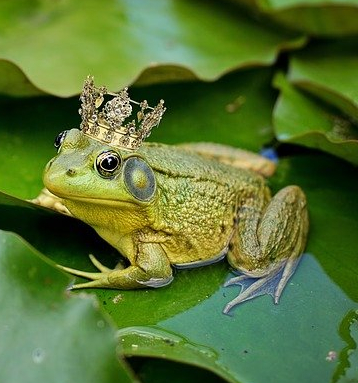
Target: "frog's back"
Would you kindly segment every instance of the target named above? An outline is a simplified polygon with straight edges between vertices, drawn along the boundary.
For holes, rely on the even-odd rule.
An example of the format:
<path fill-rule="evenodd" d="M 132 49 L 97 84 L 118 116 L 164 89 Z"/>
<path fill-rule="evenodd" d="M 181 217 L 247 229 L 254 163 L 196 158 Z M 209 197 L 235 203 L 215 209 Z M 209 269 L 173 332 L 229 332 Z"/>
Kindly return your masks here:
<path fill-rule="evenodd" d="M 257 181 L 261 181 L 262 177 L 256 173 L 250 170 L 237 168 L 220 162 L 214 159 L 209 159 L 192 151 L 186 149 L 179 146 L 154 143 L 145 143 L 140 150 L 154 171 L 165 174 L 170 177 L 181 178 L 190 178 L 198 181 L 200 180 L 211 181 L 217 184 L 223 184 L 233 186 L 237 183 L 251 183 Z"/>
<path fill-rule="evenodd" d="M 179 264 L 215 258 L 224 252 L 231 237 L 236 217 L 236 213 L 242 199 L 250 196 L 255 197 L 261 190 L 266 188 L 264 178 L 258 174 L 245 169 L 239 169 L 204 157 L 191 151 L 186 150 L 179 147 L 159 144 L 148 144 L 141 147 L 140 152 L 155 172 L 158 186 L 158 198 L 153 216 L 153 230 L 165 232 L 170 238 L 163 246 L 171 264 Z"/>

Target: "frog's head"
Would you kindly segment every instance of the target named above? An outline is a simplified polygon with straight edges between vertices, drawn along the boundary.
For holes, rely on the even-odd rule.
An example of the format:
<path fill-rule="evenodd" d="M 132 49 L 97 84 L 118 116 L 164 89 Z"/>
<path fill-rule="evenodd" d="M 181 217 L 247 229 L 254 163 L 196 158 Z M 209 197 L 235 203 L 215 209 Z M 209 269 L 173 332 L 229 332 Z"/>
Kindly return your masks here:
<path fill-rule="evenodd" d="M 52 193 L 63 199 L 64 203 L 75 216 L 81 217 L 70 209 L 80 205 L 89 205 L 106 205 L 110 208 L 117 208 L 133 211 L 143 209 L 154 201 L 156 193 L 156 181 L 154 173 L 151 168 L 139 153 L 116 149 L 106 145 L 87 136 L 81 130 L 73 129 L 61 133 L 56 139 L 55 145 L 58 149 L 58 154 L 47 165 L 44 172 L 44 184 Z"/>

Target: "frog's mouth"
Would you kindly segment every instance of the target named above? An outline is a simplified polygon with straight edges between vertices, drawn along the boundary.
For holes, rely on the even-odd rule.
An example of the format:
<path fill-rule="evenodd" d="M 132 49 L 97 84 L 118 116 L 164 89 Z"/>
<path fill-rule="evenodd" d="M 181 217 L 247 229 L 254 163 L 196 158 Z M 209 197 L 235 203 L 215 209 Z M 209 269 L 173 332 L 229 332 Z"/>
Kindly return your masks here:
<path fill-rule="evenodd" d="M 63 200 L 64 205 L 66 205 L 66 201 L 74 201 L 85 204 L 95 205 L 99 205 L 125 208 L 126 206 L 131 207 L 138 204 L 131 201 L 124 201 L 112 199 L 96 197 L 90 197 L 74 195 L 69 193 L 58 193 L 50 189 L 48 190 Z"/>

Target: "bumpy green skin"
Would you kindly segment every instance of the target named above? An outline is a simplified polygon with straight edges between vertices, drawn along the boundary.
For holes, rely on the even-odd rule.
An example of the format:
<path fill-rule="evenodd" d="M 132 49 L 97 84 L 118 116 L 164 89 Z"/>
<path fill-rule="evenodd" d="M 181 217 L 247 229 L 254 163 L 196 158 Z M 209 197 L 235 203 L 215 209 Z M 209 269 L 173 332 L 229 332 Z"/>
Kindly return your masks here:
<path fill-rule="evenodd" d="M 89 273 L 63 268 L 68 271 L 88 278 L 92 281 L 74 287 L 100 287 L 124 289 L 151 286 L 158 287 L 172 281 L 172 265 L 196 266 L 214 259 L 227 252 L 230 264 L 245 274 L 226 283 L 240 283 L 244 278 L 251 277 L 259 278 L 255 286 L 242 291 L 238 298 L 226 307 L 225 313 L 238 303 L 263 293 L 262 284 L 272 284 L 272 276 L 280 274 L 275 284 L 276 290 L 273 294 L 277 301 L 305 246 L 308 224 L 305 196 L 297 186 L 289 186 L 282 190 L 272 199 L 264 178 L 253 171 L 224 164 L 209 154 L 205 155 L 189 145 L 183 147 L 158 144 L 145 144 L 135 153 L 114 149 L 125 160 L 133 156 L 143 159 L 153 171 L 156 183 L 155 193 L 148 201 L 141 201 L 132 195 L 124 180 L 125 176 L 121 170 L 114 177 L 104 178 L 99 175 L 95 165 L 97 157 L 105 151 L 113 149 L 89 138 L 76 128 L 68 132 L 56 157 L 49 162 L 44 173 L 44 183 L 48 190 L 61 199 L 72 215 L 91 225 L 99 234 L 129 260 L 131 266 L 122 270 L 118 269 L 110 270 L 93 260 L 101 272 Z M 146 187 L 145 175 L 140 172 L 133 174 L 134 187 Z"/>

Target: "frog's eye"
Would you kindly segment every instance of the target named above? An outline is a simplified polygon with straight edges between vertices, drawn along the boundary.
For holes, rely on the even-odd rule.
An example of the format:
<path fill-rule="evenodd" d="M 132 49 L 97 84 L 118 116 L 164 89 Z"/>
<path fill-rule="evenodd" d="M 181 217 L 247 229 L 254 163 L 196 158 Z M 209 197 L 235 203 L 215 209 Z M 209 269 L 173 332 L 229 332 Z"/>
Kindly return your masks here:
<path fill-rule="evenodd" d="M 137 157 L 131 157 L 125 161 L 124 168 L 124 181 L 127 188 L 130 193 L 137 199 L 141 201 L 146 201 L 150 200 L 153 196 L 155 191 L 156 186 L 155 177 L 153 172 L 146 162 Z"/>
<path fill-rule="evenodd" d="M 56 148 L 59 152 L 59 150 L 66 136 L 67 132 L 67 130 L 65 131 L 61 131 L 63 132 L 59 133 L 54 142 L 55 149 Z"/>
<path fill-rule="evenodd" d="M 118 172 L 121 166 L 122 161 L 121 158 L 118 153 L 117 153 L 113 151 L 105 151 L 98 156 L 96 160 L 95 167 L 100 176 L 104 177 L 105 178 L 111 178 L 115 176 Z"/>

